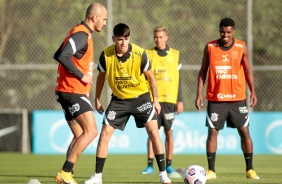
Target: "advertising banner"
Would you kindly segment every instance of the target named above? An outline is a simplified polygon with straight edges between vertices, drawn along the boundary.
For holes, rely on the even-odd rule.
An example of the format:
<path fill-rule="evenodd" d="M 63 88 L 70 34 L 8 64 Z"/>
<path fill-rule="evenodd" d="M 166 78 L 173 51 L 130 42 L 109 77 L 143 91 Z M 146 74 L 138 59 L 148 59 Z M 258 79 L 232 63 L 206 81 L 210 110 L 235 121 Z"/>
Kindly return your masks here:
<path fill-rule="evenodd" d="M 73 136 L 64 118 L 63 112 L 60 110 L 57 111 L 39 110 L 33 112 L 32 130 L 32 152 L 36 154 L 65 154 L 69 144 L 71 141 Z M 181 114 L 176 116 L 173 132 L 174 138 L 174 154 L 206 154 L 206 146 L 207 128 L 205 125 L 206 116 L 205 112 L 184 112 Z M 250 112 L 250 133 L 253 139 L 254 151 L 255 154 L 282 154 L 282 138 L 280 133 L 282 132 L 282 113 L 278 112 Z M 147 149 L 146 145 L 148 137 L 145 128 L 136 128 L 134 118 L 130 118 L 124 131 L 116 130 L 115 131 L 109 143 L 109 154 L 147 154 Z M 217 154 L 242 154 L 239 136 L 237 130 L 225 127 L 224 129 L 219 132 L 218 139 Z M 84 154 L 95 154 L 96 152 L 98 136 L 87 148 L 84 152 Z M 95 117 L 99 132 L 101 131 L 103 116 L 95 112 Z M 164 136 L 163 129 L 160 129 L 162 140 L 164 140 Z"/>

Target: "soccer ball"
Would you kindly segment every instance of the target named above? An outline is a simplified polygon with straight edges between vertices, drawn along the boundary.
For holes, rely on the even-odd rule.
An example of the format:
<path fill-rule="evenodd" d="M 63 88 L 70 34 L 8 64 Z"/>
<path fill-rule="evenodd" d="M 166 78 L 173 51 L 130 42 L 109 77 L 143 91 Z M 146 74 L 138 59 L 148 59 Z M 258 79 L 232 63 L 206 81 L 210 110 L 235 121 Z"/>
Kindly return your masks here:
<path fill-rule="evenodd" d="M 204 168 L 198 165 L 190 165 L 192 166 L 187 167 L 184 172 L 183 175 L 184 183 L 187 184 L 205 184 L 206 182 L 206 172 Z"/>

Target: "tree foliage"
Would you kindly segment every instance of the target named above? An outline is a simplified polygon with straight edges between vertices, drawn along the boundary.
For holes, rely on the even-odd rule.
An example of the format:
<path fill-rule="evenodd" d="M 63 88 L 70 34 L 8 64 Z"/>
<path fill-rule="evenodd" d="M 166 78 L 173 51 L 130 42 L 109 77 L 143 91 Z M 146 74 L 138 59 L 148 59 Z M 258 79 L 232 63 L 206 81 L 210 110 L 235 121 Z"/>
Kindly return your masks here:
<path fill-rule="evenodd" d="M 224 17 L 232 17 L 236 23 L 236 38 L 247 41 L 247 0 L 216 0 L 210 1 L 188 0 L 123 0 L 117 1 L 111 0 L 113 11 L 108 14 L 112 15 L 113 25 L 122 22 L 128 24 L 131 29 L 131 42 L 146 48 L 154 47 L 153 36 L 153 27 L 163 25 L 167 27 L 169 35 L 169 46 L 180 50 L 182 64 L 189 67 L 201 64 L 202 53 L 206 42 L 219 38 L 218 27 L 220 19 Z M 86 0 L 74 1 L 54 0 L 50 1 L 42 0 L 0 0 L 0 68 L 4 64 L 50 64 L 56 64 L 53 58 L 54 53 L 63 40 L 69 29 L 84 19 L 86 7 L 93 1 Z M 0 107 L 26 107 L 31 110 L 38 108 L 58 108 L 57 104 L 53 98 L 53 91 L 55 83 L 56 69 L 52 68 L 44 70 L 14 70 L 4 70 L 0 70 L 0 77 L 1 83 L 0 98 L 5 100 Z M 276 65 L 281 65 L 282 51 L 281 33 L 282 5 L 281 0 L 253 0 L 252 12 L 253 20 L 252 26 L 253 48 L 253 66 Z M 282 105 L 273 98 L 281 99 L 282 88 L 277 89 L 275 85 L 282 77 L 279 72 L 265 71 L 255 71 L 256 86 L 259 99 L 265 99 L 263 105 L 258 105 L 257 110 L 282 110 Z M 197 76 L 197 70 L 183 70 L 182 77 L 185 110 L 195 110 L 193 103 L 195 95 Z M 112 30 L 105 29 L 100 33 L 93 33 L 95 48 L 95 63 L 97 63 L 98 57 L 102 50 L 108 45 L 107 41 L 112 35 Z M 265 95 L 273 89 L 277 91 L 270 96 Z M 107 0 L 95 1 L 100 2 L 106 6 Z M 41 99 L 44 95 L 44 103 L 39 103 Z"/>

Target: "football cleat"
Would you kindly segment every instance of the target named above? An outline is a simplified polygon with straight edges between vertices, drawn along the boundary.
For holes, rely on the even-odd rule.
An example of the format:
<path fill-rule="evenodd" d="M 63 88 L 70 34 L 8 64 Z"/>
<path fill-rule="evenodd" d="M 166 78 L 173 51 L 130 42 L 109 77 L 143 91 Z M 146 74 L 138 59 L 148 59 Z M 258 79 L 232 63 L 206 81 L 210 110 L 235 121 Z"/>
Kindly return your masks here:
<path fill-rule="evenodd" d="M 254 170 L 250 169 L 250 170 L 246 172 L 246 178 L 253 179 L 260 179 L 260 178 L 256 173 Z"/>
<path fill-rule="evenodd" d="M 169 175 L 169 173 L 176 172 L 171 166 L 167 166 L 166 169 L 166 171 Z"/>
<path fill-rule="evenodd" d="M 141 174 L 154 174 L 154 168 L 151 166 L 147 166 L 147 168 L 141 172 L 143 173 Z"/>
<path fill-rule="evenodd" d="M 167 174 L 169 177 L 170 178 L 181 178 L 182 176 L 170 166 L 167 166 L 166 169 Z"/>
<path fill-rule="evenodd" d="M 168 177 L 166 171 L 160 172 L 160 173 L 159 177 L 160 175 L 160 180 L 161 184 L 171 184 L 171 181 Z"/>
<path fill-rule="evenodd" d="M 207 181 L 209 179 L 216 179 L 216 173 L 211 170 L 209 170 L 206 172 L 207 177 Z"/>
<path fill-rule="evenodd" d="M 59 184 L 77 184 L 77 183 L 73 178 L 73 176 L 71 172 L 64 172 L 62 169 L 60 172 L 59 171 L 55 177 L 55 181 Z"/>
<path fill-rule="evenodd" d="M 97 173 L 99 174 L 95 173 L 94 175 L 90 177 L 91 178 L 87 180 L 83 183 L 86 184 L 102 184 L 102 173 Z"/>

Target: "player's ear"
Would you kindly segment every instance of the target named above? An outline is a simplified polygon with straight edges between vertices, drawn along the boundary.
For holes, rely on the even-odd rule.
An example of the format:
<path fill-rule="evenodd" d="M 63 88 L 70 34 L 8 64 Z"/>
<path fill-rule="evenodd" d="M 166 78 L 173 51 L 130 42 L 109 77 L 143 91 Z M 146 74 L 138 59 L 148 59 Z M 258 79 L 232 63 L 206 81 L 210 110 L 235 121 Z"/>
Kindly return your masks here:
<path fill-rule="evenodd" d="M 96 23 L 98 21 L 98 17 L 99 16 L 95 15 L 91 18 L 94 23 Z"/>

